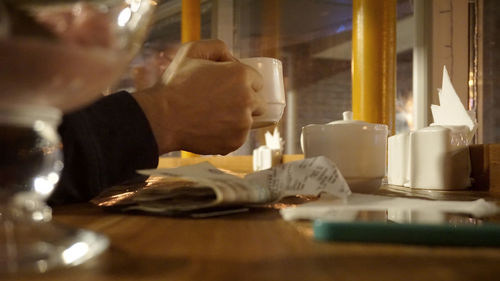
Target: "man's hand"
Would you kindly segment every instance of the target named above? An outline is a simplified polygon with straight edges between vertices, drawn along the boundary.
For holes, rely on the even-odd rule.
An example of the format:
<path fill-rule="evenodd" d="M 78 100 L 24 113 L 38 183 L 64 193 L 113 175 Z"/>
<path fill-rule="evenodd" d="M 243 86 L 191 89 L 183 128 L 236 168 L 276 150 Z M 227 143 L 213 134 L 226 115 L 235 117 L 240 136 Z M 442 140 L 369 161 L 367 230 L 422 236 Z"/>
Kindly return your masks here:
<path fill-rule="evenodd" d="M 231 55 L 222 41 L 216 40 L 208 40 L 184 44 L 179 50 L 174 59 L 162 76 L 161 81 L 151 88 L 133 94 L 134 98 L 138 101 L 150 123 L 157 142 L 160 154 L 181 149 L 201 154 L 226 154 L 240 147 L 245 141 L 252 123 L 252 116 L 262 115 L 264 107 L 264 101 L 259 92 L 262 87 L 262 77 L 253 69 L 239 62 Z"/>

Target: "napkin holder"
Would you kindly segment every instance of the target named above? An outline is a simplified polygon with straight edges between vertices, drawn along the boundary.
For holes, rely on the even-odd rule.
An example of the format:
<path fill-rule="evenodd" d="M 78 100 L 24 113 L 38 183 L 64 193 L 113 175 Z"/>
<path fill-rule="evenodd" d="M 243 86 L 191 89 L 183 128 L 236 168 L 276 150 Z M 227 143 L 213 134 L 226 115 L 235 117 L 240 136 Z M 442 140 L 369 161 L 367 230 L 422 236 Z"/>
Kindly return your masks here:
<path fill-rule="evenodd" d="M 256 171 L 264 170 L 281 164 L 282 159 L 282 155 L 281 150 L 277 149 L 273 149 L 263 145 L 253 151 L 253 170 Z"/>
<path fill-rule="evenodd" d="M 388 183 L 415 188 L 448 190 L 449 189 L 464 189 L 470 186 L 471 163 L 469 152 L 469 147 L 477 128 L 473 112 L 466 110 L 460 100 L 452 84 L 445 66 L 443 72 L 442 88 L 439 92 L 440 105 L 431 105 L 431 111 L 435 122 L 431 126 L 411 132 L 389 137 L 388 142 Z"/>
<path fill-rule="evenodd" d="M 272 135 L 269 131 L 265 133 L 265 137 L 266 145 L 263 145 L 253 150 L 253 170 L 256 171 L 265 170 L 278 165 L 282 163 L 283 147 L 284 141 L 280 136 L 279 132 L 277 128 L 275 128 Z"/>
<path fill-rule="evenodd" d="M 435 125 L 415 131 L 396 135 L 388 138 L 388 184 L 403 186 L 414 188 L 444 190 L 463 189 L 469 187 L 471 183 L 470 178 L 471 169 L 469 151 L 467 141 L 469 130 L 467 126 L 443 126 Z"/>

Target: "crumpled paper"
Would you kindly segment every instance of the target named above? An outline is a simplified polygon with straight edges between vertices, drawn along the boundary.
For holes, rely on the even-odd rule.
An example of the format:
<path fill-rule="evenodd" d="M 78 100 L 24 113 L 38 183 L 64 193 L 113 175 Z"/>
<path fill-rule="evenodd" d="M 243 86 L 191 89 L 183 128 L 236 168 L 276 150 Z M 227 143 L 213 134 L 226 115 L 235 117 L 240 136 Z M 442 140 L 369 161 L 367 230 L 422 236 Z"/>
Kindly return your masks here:
<path fill-rule="evenodd" d="M 249 174 L 242 178 L 223 172 L 207 162 L 170 169 L 160 169 L 140 170 L 139 173 L 148 177 L 145 183 L 137 184 L 131 186 L 127 184 L 115 186 L 105 190 L 97 197 L 91 201 L 99 206 L 128 211 L 137 211 L 165 215 L 211 216 L 232 213 L 235 207 L 239 209 L 243 206 L 252 206 L 265 205 L 276 202 L 285 197 L 292 196 L 317 196 L 322 193 L 327 193 L 337 197 L 346 198 L 351 192 L 345 180 L 340 173 L 334 163 L 324 156 L 320 156 L 287 163 L 267 170 Z"/>

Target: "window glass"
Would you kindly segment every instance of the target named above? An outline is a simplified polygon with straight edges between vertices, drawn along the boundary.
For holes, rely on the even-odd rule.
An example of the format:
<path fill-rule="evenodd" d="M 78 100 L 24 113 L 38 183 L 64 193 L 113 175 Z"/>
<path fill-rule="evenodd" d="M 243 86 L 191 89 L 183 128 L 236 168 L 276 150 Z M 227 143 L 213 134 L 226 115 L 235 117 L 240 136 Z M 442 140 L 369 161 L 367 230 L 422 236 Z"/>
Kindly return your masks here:
<path fill-rule="evenodd" d="M 237 57 L 267 56 L 279 58 L 283 63 L 287 104 L 284 115 L 278 127 L 285 142 L 285 153 L 289 154 L 302 153 L 300 146 L 300 133 L 303 126 L 313 123 L 325 123 L 342 118 L 342 111 L 351 110 L 351 56 L 352 0 L 234 0 L 210 1 L 202 1 L 202 38 L 230 38 L 228 43 Z M 180 41 L 181 0 L 158 1 L 157 13 L 151 33 L 142 51 L 132 64 L 128 73 L 116 88 L 142 88 L 150 86 L 159 76 L 163 69 L 161 65 L 167 63 L 175 53 Z M 396 126 L 397 132 L 408 130 L 411 126 L 413 21 L 412 5 L 410 0 L 398 1 L 397 94 L 396 105 L 397 115 Z M 263 144 L 265 129 L 252 131 L 246 144 L 235 154 L 251 154 L 253 149 Z M 231 31 L 223 36 L 215 30 L 222 27 Z M 232 4 L 232 9 L 228 10 L 224 4 Z"/>
<path fill-rule="evenodd" d="M 241 56 L 275 56 L 283 61 L 287 98 L 287 105 L 284 117 L 279 127 L 285 139 L 286 146 L 285 153 L 291 154 L 300 153 L 300 133 L 303 126 L 313 123 L 325 123 L 342 118 L 342 111 L 351 110 L 351 62 L 352 0 L 324 0 L 320 1 L 302 0 L 235 0 L 235 39 L 234 50 Z M 397 92 L 396 107 L 397 113 L 396 132 L 408 131 L 411 127 L 412 105 L 412 61 L 413 39 L 413 13 L 411 1 L 399 1 L 397 8 L 398 17 L 397 64 Z"/>

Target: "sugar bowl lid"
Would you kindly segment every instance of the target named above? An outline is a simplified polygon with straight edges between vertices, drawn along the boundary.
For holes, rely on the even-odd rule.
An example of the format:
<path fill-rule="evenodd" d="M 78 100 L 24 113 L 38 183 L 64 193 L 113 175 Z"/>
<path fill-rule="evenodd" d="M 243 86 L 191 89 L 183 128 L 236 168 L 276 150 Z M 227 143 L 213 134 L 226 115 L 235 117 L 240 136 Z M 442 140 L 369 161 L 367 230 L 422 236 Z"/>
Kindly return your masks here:
<path fill-rule="evenodd" d="M 333 126 L 340 125 L 344 127 L 345 126 L 360 127 L 364 130 L 371 130 L 369 129 L 378 130 L 388 130 L 388 126 L 384 124 L 371 123 L 359 120 L 353 120 L 353 112 L 351 111 L 344 111 L 343 114 L 343 120 L 339 120 L 331 122 L 325 125 L 329 126 Z"/>
<path fill-rule="evenodd" d="M 345 124 L 370 124 L 366 122 L 358 120 L 353 120 L 353 112 L 351 111 L 344 111 L 343 114 L 343 120 L 339 120 L 333 121 L 328 123 L 328 125 Z"/>

